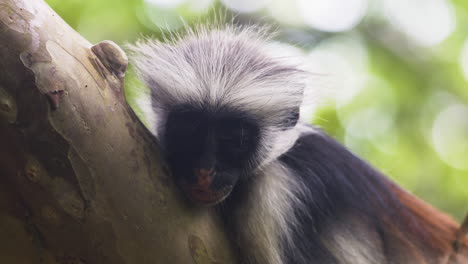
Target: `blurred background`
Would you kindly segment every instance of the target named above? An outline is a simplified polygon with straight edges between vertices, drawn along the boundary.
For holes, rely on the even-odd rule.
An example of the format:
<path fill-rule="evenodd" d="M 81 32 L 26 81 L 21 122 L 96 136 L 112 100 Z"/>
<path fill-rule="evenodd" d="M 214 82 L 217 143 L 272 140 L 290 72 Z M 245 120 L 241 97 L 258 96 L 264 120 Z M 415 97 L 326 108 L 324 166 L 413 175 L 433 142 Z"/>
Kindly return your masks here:
<path fill-rule="evenodd" d="M 460 220 L 468 210 L 468 1 L 462 0 L 229 0 L 47 0 L 50 6 L 74 28 L 92 43 L 107 39 L 123 44 L 134 41 L 141 36 L 152 36 L 159 38 L 169 31 L 180 31 L 184 24 L 193 24 L 223 14 L 227 20 L 240 24 L 259 24 L 272 26 L 278 33 L 274 39 L 274 45 L 280 53 L 300 58 L 304 68 L 312 72 L 312 99 L 303 109 L 302 116 L 320 127 L 410 191 Z M 127 78 L 127 92 L 132 100 L 135 96 L 131 87 L 139 85 L 131 74 Z"/>

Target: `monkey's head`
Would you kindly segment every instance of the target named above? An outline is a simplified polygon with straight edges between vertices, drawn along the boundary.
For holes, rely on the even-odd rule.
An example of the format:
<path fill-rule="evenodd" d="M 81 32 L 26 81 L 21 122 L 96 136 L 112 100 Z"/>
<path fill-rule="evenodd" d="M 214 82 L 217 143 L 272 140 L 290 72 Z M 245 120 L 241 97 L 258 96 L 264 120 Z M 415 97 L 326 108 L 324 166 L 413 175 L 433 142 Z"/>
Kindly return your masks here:
<path fill-rule="evenodd" d="M 130 48 L 133 53 L 132 59 L 138 74 L 151 89 L 151 107 L 144 111 L 154 118 L 152 131 L 159 140 L 175 180 L 187 197 L 198 204 L 207 205 L 217 204 L 227 197 L 239 182 L 247 180 L 266 164 L 286 151 L 293 143 L 296 137 L 294 127 L 298 120 L 304 87 L 304 73 L 288 63 L 286 59 L 275 56 L 265 50 L 266 46 L 257 30 L 228 27 L 224 29 L 210 29 L 202 28 L 190 32 L 186 37 L 176 37 L 173 43 L 164 43 L 149 40 L 140 42 Z"/>

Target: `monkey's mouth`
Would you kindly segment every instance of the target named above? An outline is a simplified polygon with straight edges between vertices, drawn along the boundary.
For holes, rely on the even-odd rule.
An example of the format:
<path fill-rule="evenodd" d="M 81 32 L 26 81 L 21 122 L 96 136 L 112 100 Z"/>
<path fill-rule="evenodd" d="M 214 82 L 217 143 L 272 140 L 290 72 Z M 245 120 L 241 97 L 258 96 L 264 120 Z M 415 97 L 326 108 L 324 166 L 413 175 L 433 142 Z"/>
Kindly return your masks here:
<path fill-rule="evenodd" d="M 212 190 L 207 188 L 203 188 L 196 186 L 188 186 L 186 185 L 181 187 L 189 199 L 198 204 L 205 206 L 211 206 L 219 203 L 225 199 L 231 192 L 233 188 L 232 185 L 230 185 L 218 190 Z"/>

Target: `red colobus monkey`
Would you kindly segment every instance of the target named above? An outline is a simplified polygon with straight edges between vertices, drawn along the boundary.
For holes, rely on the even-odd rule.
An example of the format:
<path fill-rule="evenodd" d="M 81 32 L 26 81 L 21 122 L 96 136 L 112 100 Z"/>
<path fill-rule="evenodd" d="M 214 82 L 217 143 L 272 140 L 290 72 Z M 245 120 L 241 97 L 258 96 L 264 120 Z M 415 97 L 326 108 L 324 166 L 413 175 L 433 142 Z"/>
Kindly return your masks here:
<path fill-rule="evenodd" d="M 130 47 L 133 63 L 139 76 L 151 88 L 151 106 L 144 111 L 153 115 L 152 132 L 160 142 L 175 181 L 187 197 L 196 204 L 217 207 L 230 235 L 241 255 L 242 263 L 257 264 L 307 263 L 340 264 L 382 264 L 447 263 L 452 252 L 458 225 L 449 217 L 403 190 L 375 169 L 318 129 L 298 121 L 305 87 L 306 73 L 284 60 L 265 51 L 265 41 L 255 28 L 201 28 L 189 31 L 185 37 L 176 37 L 171 44 L 152 40 L 141 41 Z M 468 259 L 459 254 L 450 260 L 468 263 Z"/>

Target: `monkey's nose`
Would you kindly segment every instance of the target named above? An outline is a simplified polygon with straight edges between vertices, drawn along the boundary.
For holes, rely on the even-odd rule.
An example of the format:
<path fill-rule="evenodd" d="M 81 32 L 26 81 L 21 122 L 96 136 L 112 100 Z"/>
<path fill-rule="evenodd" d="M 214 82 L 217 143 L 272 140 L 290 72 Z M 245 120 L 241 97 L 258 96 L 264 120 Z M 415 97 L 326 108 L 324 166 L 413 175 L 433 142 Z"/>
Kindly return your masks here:
<path fill-rule="evenodd" d="M 214 169 L 215 168 L 207 169 L 202 168 L 200 169 L 195 169 L 195 174 L 197 177 L 197 185 L 202 188 L 207 189 L 210 185 L 211 184 L 216 173 Z"/>

